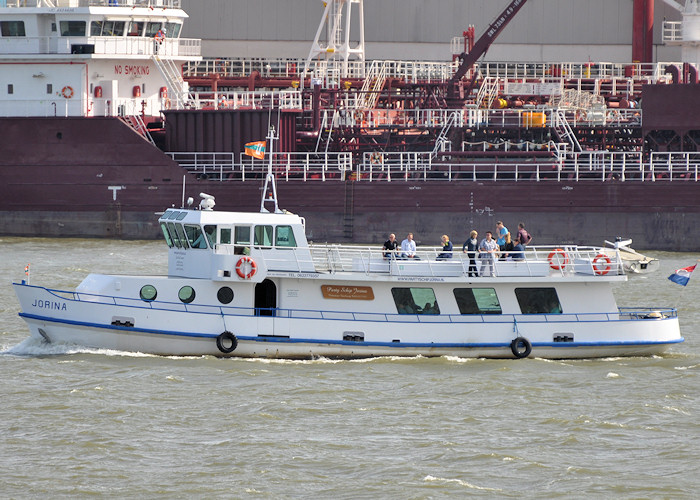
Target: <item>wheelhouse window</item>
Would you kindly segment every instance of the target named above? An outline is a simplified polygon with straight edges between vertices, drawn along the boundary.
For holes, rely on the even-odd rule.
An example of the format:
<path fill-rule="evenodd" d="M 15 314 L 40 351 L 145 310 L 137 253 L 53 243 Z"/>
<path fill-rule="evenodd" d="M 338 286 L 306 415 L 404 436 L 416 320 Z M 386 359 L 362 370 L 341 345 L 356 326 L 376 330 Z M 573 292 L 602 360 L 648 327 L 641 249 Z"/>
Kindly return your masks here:
<path fill-rule="evenodd" d="M 251 227 L 247 226 L 236 226 L 234 235 L 235 239 L 234 241 L 235 245 L 234 253 L 244 255 L 242 254 L 249 255 L 250 253 Z"/>
<path fill-rule="evenodd" d="M 174 224 L 174 227 L 177 232 L 177 233 L 181 246 L 186 249 L 188 248 L 188 240 L 182 225 L 180 224 Z"/>
<path fill-rule="evenodd" d="M 196 249 L 204 249 L 208 248 L 207 243 L 207 239 L 201 228 L 197 225 L 185 224 L 184 229 L 191 248 Z"/>
<path fill-rule="evenodd" d="M 158 22 L 149 22 L 146 26 L 145 36 L 147 37 L 151 37 L 151 38 L 155 37 L 158 32 L 158 31 L 162 29 L 162 23 Z"/>
<path fill-rule="evenodd" d="M 179 38 L 180 32 L 182 25 L 179 23 L 171 23 L 165 22 L 165 33 L 166 37 L 171 38 Z"/>
<path fill-rule="evenodd" d="M 60 21 L 59 25 L 60 27 L 60 32 L 61 36 L 86 36 L 86 21 Z"/>
<path fill-rule="evenodd" d="M 455 288 L 453 292 L 461 315 L 476 314 L 501 314 L 502 310 L 495 289 L 491 288 Z"/>
<path fill-rule="evenodd" d="M 125 21 L 112 21 L 108 20 L 104 22 L 102 28 L 102 36 L 124 36 Z"/>
<path fill-rule="evenodd" d="M 90 32 L 90 36 L 100 36 L 102 35 L 103 25 L 103 21 L 92 21 L 91 23 Z"/>
<path fill-rule="evenodd" d="M 166 224 L 165 223 L 161 223 L 161 228 L 165 239 L 168 246 L 171 248 L 174 246 L 173 238 L 171 236 Z"/>
<path fill-rule="evenodd" d="M 217 242 L 217 225 L 204 225 L 204 233 L 211 248 L 214 248 Z"/>
<path fill-rule="evenodd" d="M 276 236 L 275 245 L 278 247 L 296 247 L 296 243 L 293 231 L 292 226 L 276 226 Z"/>
<path fill-rule="evenodd" d="M 128 28 L 127 36 L 143 36 L 144 28 L 146 23 L 142 21 L 131 21 L 129 25 L 129 30 Z"/>
<path fill-rule="evenodd" d="M 0 35 L 4 37 L 22 37 L 26 36 L 25 31 L 24 21 L 0 21 Z"/>
<path fill-rule="evenodd" d="M 562 314 L 562 308 L 555 289 L 553 288 L 516 288 L 515 292 L 522 314 Z"/>
<path fill-rule="evenodd" d="M 394 299 L 398 314 L 440 314 L 440 310 L 436 300 L 434 292 L 432 288 L 392 288 L 392 295 Z"/>
<path fill-rule="evenodd" d="M 273 243 L 273 226 L 255 226 L 254 242 L 255 246 L 272 247 Z"/>

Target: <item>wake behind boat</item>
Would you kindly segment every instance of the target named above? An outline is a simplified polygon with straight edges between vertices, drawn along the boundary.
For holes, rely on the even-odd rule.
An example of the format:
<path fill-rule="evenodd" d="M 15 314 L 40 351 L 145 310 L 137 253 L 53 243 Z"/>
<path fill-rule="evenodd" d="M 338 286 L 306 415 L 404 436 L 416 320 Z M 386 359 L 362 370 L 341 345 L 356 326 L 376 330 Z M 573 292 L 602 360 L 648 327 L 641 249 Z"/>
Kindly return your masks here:
<path fill-rule="evenodd" d="M 488 254 L 479 257 L 460 252 L 444 255 L 441 248 L 420 248 L 415 259 L 373 247 L 308 244 L 304 218 L 278 209 L 273 174 L 268 174 L 260 213 L 214 211 L 215 199 L 203 193 L 200 206 L 167 209 L 158 220 L 168 247 L 168 276 L 88 275 L 75 291 L 55 290 L 22 282 L 13 284 L 22 309 L 20 316 L 27 322 L 32 336 L 50 342 L 68 342 L 94 347 L 168 355 L 202 355 L 281 358 L 404 356 L 443 356 L 510 358 L 579 358 L 659 354 L 682 340 L 675 308 L 618 308 L 611 287 L 626 280 L 619 254 L 606 254 L 601 247 L 567 246 L 529 247 L 515 260 L 495 260 Z M 474 277 L 472 259 L 483 272 Z"/>

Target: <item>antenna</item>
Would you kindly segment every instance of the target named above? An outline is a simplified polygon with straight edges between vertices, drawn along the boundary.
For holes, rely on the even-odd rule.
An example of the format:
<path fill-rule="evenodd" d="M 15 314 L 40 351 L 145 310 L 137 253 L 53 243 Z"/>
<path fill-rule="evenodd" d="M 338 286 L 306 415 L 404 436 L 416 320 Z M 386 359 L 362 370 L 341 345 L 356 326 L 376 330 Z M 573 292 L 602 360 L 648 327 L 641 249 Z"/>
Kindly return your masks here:
<path fill-rule="evenodd" d="M 181 208 L 184 208 L 185 206 L 185 191 L 186 177 L 187 176 L 183 175 L 182 188 L 182 201 Z"/>
<path fill-rule="evenodd" d="M 262 197 L 260 211 L 263 213 L 269 213 L 269 210 L 265 208 L 265 203 L 273 202 L 274 206 L 274 213 L 282 213 L 278 206 L 275 179 L 272 170 L 272 161 L 274 149 L 273 144 L 278 137 L 273 126 L 270 126 L 267 138 L 269 145 L 268 171 L 265 180 Z M 268 197 L 268 186 L 270 186 L 270 191 Z"/>

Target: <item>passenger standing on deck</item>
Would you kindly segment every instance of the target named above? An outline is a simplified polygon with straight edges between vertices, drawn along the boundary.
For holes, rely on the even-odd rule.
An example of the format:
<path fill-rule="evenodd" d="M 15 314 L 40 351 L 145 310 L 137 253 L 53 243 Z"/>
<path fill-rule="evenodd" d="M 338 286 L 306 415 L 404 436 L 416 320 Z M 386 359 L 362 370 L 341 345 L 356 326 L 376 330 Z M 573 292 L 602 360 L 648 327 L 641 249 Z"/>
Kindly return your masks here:
<path fill-rule="evenodd" d="M 446 235 L 442 235 L 441 240 L 443 245 L 442 252 L 437 257 L 438 260 L 442 260 L 452 258 L 453 246 L 449 239 L 448 235 L 444 234 Z"/>
<path fill-rule="evenodd" d="M 502 252 L 504 250 L 505 240 L 505 236 L 508 232 L 508 229 L 504 225 L 502 221 L 497 221 L 496 225 L 497 233 L 497 238 L 496 242 Z"/>
<path fill-rule="evenodd" d="M 413 233 L 408 233 L 407 238 L 402 241 L 401 246 L 401 258 L 417 258 L 416 253 L 416 244 L 413 238 Z"/>
<path fill-rule="evenodd" d="M 478 277 L 478 272 L 476 262 L 476 253 L 478 249 L 477 231 L 473 230 L 470 233 L 470 237 L 465 242 L 463 246 L 463 252 L 468 254 L 469 261 L 468 276 L 471 277 Z"/>
<path fill-rule="evenodd" d="M 487 230 L 486 237 L 480 242 L 479 249 L 480 253 L 479 256 L 481 260 L 481 269 L 480 276 L 493 276 L 494 272 L 494 262 L 498 254 L 498 244 L 492 237 L 492 233 Z M 488 268 L 488 275 L 486 273 Z"/>
<path fill-rule="evenodd" d="M 518 225 L 519 230 L 518 231 L 518 238 L 520 242 L 523 247 L 527 246 L 532 241 L 532 237 L 525 228 L 524 224 L 525 223 L 521 222 Z"/>
<path fill-rule="evenodd" d="M 518 236 L 513 241 L 513 249 L 510 255 L 514 261 L 524 260 L 524 248 L 520 242 Z"/>
<path fill-rule="evenodd" d="M 505 236 L 505 243 L 501 248 L 502 252 L 499 260 L 508 260 L 508 257 L 512 257 L 511 255 L 514 245 L 511 239 L 511 235 L 509 231 Z"/>
<path fill-rule="evenodd" d="M 398 247 L 398 243 L 396 240 L 395 234 L 389 234 L 388 240 L 384 243 L 383 247 L 384 253 L 384 258 L 396 258 L 396 251 Z"/>

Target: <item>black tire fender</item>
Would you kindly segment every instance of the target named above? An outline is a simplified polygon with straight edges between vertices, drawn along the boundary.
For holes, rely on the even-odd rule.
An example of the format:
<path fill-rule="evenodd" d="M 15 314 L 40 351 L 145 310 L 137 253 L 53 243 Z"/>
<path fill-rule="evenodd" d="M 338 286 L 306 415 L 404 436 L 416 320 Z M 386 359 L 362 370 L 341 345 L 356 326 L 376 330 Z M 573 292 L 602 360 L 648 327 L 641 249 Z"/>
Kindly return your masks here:
<path fill-rule="evenodd" d="M 216 344 L 218 349 L 223 353 L 227 354 L 233 352 L 237 347 L 238 341 L 235 335 L 229 331 L 225 331 L 216 337 Z"/>
<path fill-rule="evenodd" d="M 517 337 L 512 341 L 510 345 L 513 355 L 517 358 L 526 358 L 531 354 L 532 350 L 532 346 L 529 340 L 524 337 Z"/>

